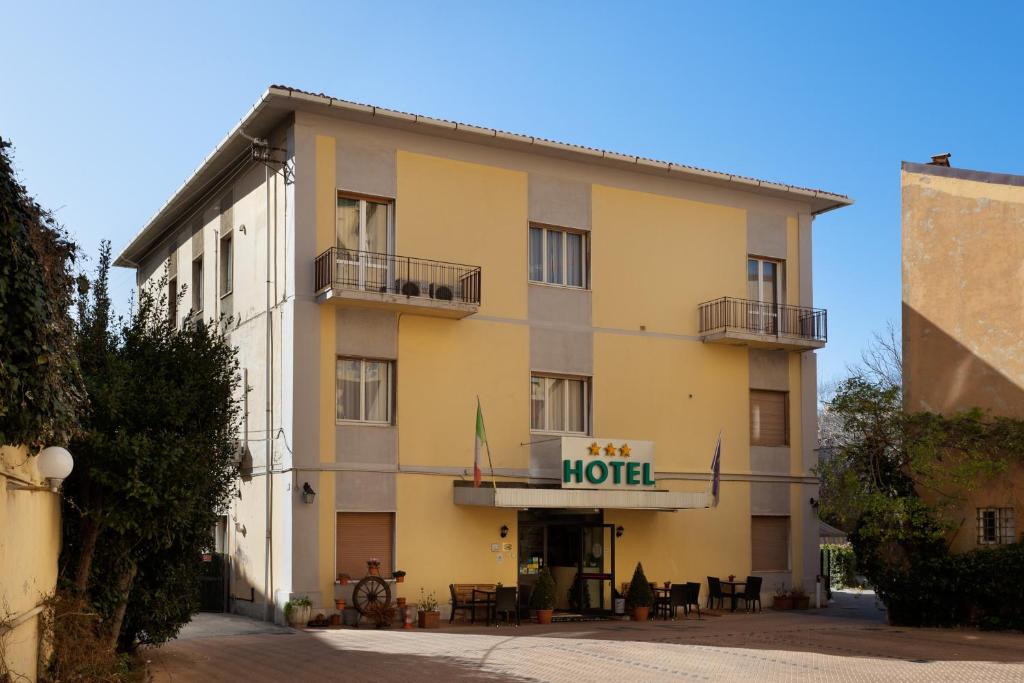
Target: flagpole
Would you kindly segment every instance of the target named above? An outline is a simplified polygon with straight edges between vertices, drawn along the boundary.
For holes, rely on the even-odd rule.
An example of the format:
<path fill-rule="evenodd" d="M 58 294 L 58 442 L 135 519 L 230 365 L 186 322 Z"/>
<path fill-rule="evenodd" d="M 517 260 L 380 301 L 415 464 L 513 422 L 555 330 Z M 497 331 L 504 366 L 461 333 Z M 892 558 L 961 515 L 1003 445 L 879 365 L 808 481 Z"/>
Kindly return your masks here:
<path fill-rule="evenodd" d="M 489 444 L 489 440 L 486 436 L 486 429 L 484 425 L 484 443 L 486 450 L 491 473 L 492 487 L 496 491 L 496 484 L 492 459 Z M 478 410 L 481 416 L 481 422 L 483 422 L 482 411 L 479 395 L 476 395 Z"/>

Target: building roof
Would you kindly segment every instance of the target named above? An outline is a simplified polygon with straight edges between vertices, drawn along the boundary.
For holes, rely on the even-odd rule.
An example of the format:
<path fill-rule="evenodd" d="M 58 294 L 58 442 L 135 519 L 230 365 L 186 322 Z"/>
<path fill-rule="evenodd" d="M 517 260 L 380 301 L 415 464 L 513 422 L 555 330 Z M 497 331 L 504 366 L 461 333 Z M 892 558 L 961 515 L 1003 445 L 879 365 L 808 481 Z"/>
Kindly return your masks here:
<path fill-rule="evenodd" d="M 846 196 L 818 189 L 808 188 L 604 150 L 393 110 L 331 97 L 322 93 L 313 93 L 281 85 L 271 85 L 256 103 L 120 253 L 115 260 L 116 266 L 133 267 L 181 217 L 183 212 L 214 183 L 220 173 L 247 150 L 252 137 L 265 136 L 295 111 L 305 111 L 484 144 L 628 169 L 651 174 L 662 175 L 808 203 L 815 215 L 854 203 Z"/>
<path fill-rule="evenodd" d="M 901 164 L 901 170 L 908 172 L 964 180 L 1021 187 L 1024 186 L 1024 175 L 1020 175 L 983 171 L 947 166 L 942 166 L 929 163 L 919 163 L 904 161 Z"/>

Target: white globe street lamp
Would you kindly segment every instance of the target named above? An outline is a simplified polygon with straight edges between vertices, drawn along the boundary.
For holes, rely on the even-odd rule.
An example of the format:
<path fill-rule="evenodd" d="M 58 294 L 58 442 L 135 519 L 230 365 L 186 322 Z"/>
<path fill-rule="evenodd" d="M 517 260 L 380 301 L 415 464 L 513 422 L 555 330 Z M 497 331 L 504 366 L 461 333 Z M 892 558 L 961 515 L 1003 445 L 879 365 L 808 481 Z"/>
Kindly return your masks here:
<path fill-rule="evenodd" d="M 64 448 L 57 446 L 51 446 L 42 450 L 37 457 L 37 468 L 41 476 L 47 479 L 51 492 L 58 492 L 63 481 L 73 471 L 74 463 L 72 455 Z"/>

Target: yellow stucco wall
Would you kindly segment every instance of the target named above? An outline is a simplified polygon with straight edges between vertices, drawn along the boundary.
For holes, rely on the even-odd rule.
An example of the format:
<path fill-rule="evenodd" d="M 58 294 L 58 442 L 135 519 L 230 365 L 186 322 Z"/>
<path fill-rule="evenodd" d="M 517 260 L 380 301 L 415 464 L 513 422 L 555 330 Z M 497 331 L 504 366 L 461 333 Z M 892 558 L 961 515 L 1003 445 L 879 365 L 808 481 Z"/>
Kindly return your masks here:
<path fill-rule="evenodd" d="M 478 265 L 483 269 L 483 298 L 479 314 L 459 321 L 402 312 L 398 319 L 396 402 L 398 457 L 395 565 L 409 573 L 398 594 L 417 601 L 421 586 L 446 604 L 449 582 L 517 582 L 517 510 L 458 506 L 453 503 L 452 483 L 458 473 L 410 473 L 407 468 L 471 468 L 476 395 L 481 399 L 495 468 L 527 469 L 530 461 L 530 335 L 527 274 L 528 175 L 519 171 L 397 150 L 396 254 Z M 698 343 L 698 304 L 724 296 L 746 296 L 747 214 L 743 209 L 593 184 L 591 249 L 594 435 L 656 441 L 658 471 L 680 474 L 708 472 L 718 430 L 723 430 L 723 474 L 749 476 L 749 373 L 747 348 Z M 605 510 L 605 522 L 626 528 L 617 545 L 616 579 L 627 582 L 637 561 L 643 561 L 650 580 L 703 580 L 706 576 L 750 573 L 751 485 L 746 481 L 724 481 L 718 508 L 676 512 Z M 317 249 L 328 247 L 333 231 L 335 151 L 331 138 L 317 136 Z M 333 453 L 334 317 L 321 318 L 321 461 L 327 463 Z M 329 595 L 334 555 L 334 489 L 327 495 L 329 476 L 319 478 L 320 589 Z M 800 360 L 789 355 L 791 474 L 802 475 Z M 795 215 L 787 220 L 787 287 L 794 304 L 800 287 L 798 225 Z M 801 578 L 801 485 L 790 485 L 793 525 L 791 563 L 796 580 Z M 708 480 L 682 477 L 659 480 L 660 489 L 704 492 Z M 492 552 L 492 543 L 512 543 L 513 553 Z M 503 523 L 511 529 L 507 539 L 498 536 Z"/>
<path fill-rule="evenodd" d="M 34 458 L 28 458 L 25 448 L 5 447 L 0 447 L 0 618 L 6 620 L 31 614 L 44 598 L 53 592 L 56 584 L 58 558 L 61 538 L 59 497 L 48 491 L 8 490 L 8 481 L 25 482 L 40 485 L 45 482 L 37 474 Z M 11 631 L 0 633 L 4 646 L 5 664 L 12 673 L 20 674 L 32 681 L 36 679 L 39 655 L 39 631 L 38 616 L 31 616 Z"/>

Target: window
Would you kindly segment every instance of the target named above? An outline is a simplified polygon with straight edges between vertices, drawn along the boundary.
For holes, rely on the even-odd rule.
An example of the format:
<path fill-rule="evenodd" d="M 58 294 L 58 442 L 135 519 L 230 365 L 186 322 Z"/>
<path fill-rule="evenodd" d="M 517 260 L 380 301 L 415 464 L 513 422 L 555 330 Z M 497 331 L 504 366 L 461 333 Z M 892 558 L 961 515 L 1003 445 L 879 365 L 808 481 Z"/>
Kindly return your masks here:
<path fill-rule="evenodd" d="M 168 319 L 171 327 L 176 327 L 177 323 L 177 310 L 178 288 L 177 277 L 171 278 L 168 284 Z"/>
<path fill-rule="evenodd" d="M 1007 544 L 1014 543 L 1016 539 L 1014 508 L 978 508 L 978 545 Z"/>
<path fill-rule="evenodd" d="M 588 427 L 589 380 L 546 376 L 531 376 L 531 429 L 537 431 L 561 432 L 587 434 Z"/>
<path fill-rule="evenodd" d="M 199 313 L 203 311 L 203 257 L 201 255 L 192 262 L 192 310 Z"/>
<path fill-rule="evenodd" d="M 758 390 L 750 389 L 750 444 L 754 446 L 785 446 L 789 444 L 788 435 L 788 392 Z"/>
<path fill-rule="evenodd" d="M 335 279 L 348 286 L 377 291 L 382 287 L 386 287 L 389 281 L 388 273 L 390 248 L 389 230 L 390 222 L 390 205 L 387 201 L 347 197 L 339 195 L 337 200 L 336 219 L 336 244 L 338 251 Z"/>
<path fill-rule="evenodd" d="M 341 421 L 354 421 L 387 424 L 391 423 L 391 409 L 392 365 L 390 361 L 344 358 L 338 358 L 336 366 L 336 420 Z"/>
<path fill-rule="evenodd" d="M 790 516 L 751 516 L 752 571 L 758 572 L 779 571 L 789 571 L 789 550 Z"/>
<path fill-rule="evenodd" d="M 785 303 L 784 288 L 782 282 L 783 263 L 749 256 L 747 269 L 748 285 L 747 299 L 758 304 L 748 306 L 746 323 L 749 330 L 766 334 L 778 334 L 779 312 L 778 306 Z"/>
<path fill-rule="evenodd" d="M 337 516 L 336 537 L 336 574 L 344 573 L 353 578 L 360 578 L 367 574 L 367 560 L 374 558 L 381 561 L 381 574 L 386 576 L 394 570 L 393 561 L 393 542 L 394 514 L 390 512 L 338 512 Z"/>
<path fill-rule="evenodd" d="M 529 277 L 530 281 L 580 288 L 586 287 L 587 277 L 587 263 L 586 236 L 581 233 L 543 227 L 531 226 L 529 230 Z"/>
<path fill-rule="evenodd" d="M 233 289 L 233 243 L 232 236 L 230 233 L 221 238 L 219 255 L 220 261 L 220 295 L 225 296 L 231 293 Z"/>

